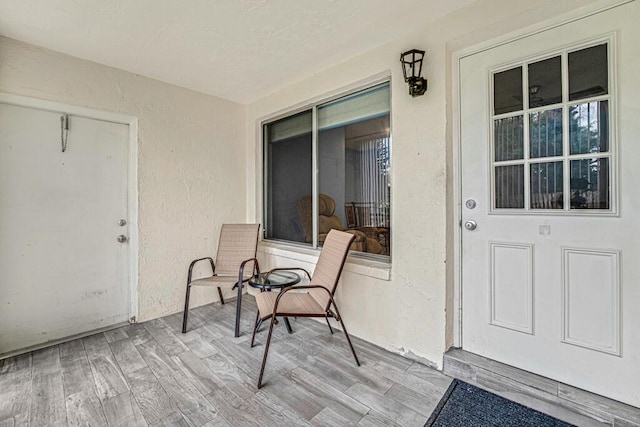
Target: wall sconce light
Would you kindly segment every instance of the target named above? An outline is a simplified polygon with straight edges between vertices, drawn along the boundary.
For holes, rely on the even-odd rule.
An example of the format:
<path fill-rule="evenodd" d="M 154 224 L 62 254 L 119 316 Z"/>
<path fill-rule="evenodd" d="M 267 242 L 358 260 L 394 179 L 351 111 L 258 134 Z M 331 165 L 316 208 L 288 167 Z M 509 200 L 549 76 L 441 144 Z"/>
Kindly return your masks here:
<path fill-rule="evenodd" d="M 409 94 L 413 97 L 424 95 L 427 89 L 427 80 L 421 77 L 422 68 L 422 64 L 425 52 L 421 50 L 413 49 L 401 54 L 400 60 L 403 67 L 403 73 L 405 82 L 407 82 L 409 86 Z"/>

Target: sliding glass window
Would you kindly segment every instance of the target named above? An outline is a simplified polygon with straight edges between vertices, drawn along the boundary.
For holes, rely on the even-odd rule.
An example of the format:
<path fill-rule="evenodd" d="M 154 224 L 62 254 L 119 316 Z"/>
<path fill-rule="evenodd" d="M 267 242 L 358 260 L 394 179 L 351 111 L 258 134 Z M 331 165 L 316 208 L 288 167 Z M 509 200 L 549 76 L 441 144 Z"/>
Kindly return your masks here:
<path fill-rule="evenodd" d="M 263 124 L 264 152 L 265 238 L 306 244 L 313 247 L 321 247 L 330 229 L 344 230 L 356 236 L 351 249 L 372 256 L 390 257 L 391 224 L 390 219 L 391 163 L 390 112 L 389 82 L 326 102 L 313 105 L 306 110 Z"/>

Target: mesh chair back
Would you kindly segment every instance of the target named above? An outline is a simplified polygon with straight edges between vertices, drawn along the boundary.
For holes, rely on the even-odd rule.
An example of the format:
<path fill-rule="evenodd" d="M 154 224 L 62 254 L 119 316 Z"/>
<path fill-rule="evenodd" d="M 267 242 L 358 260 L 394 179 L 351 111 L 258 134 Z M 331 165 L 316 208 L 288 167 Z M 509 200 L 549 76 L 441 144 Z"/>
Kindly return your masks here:
<path fill-rule="evenodd" d="M 356 235 L 332 229 L 328 234 L 324 244 L 311 280 L 311 285 L 319 285 L 324 287 L 334 294 L 351 244 Z M 330 304 L 330 300 L 326 292 L 319 289 L 310 289 L 309 293 L 321 306 L 328 310 Z"/>
<path fill-rule="evenodd" d="M 222 275 L 237 276 L 240 265 L 243 261 L 252 258 L 256 256 L 259 228 L 259 224 L 223 224 L 220 235 L 216 260 L 216 267 L 215 271 L 217 275 Z M 244 273 L 245 277 L 250 277 L 253 271 L 254 263 L 250 262 L 245 265 Z"/>

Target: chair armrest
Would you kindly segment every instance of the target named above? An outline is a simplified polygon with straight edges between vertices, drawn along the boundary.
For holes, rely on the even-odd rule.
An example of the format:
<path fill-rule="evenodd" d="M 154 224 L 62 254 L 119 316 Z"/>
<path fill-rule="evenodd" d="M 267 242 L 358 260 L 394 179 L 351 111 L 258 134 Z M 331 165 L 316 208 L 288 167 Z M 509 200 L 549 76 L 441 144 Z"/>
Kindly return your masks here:
<path fill-rule="evenodd" d="M 279 296 L 289 291 L 294 289 L 298 290 L 303 289 L 314 289 L 319 288 L 323 289 L 328 293 L 331 295 L 331 293 L 326 287 L 319 285 L 307 285 L 299 286 L 293 285 L 285 288 L 281 291 Z"/>
<path fill-rule="evenodd" d="M 302 268 L 296 267 L 293 267 L 289 268 L 275 268 L 266 273 L 265 279 L 265 283 L 268 278 L 270 274 L 277 271 L 281 271 L 298 270 L 302 271 L 305 273 L 309 280 L 311 280 L 311 276 L 309 272 L 306 270 Z"/>
<path fill-rule="evenodd" d="M 285 288 L 280 292 L 276 298 L 273 311 L 273 316 L 275 317 L 280 298 L 287 292 L 293 289 L 299 290 L 302 289 L 313 289 L 320 288 L 326 291 L 331 301 L 333 302 L 333 296 L 329 290 L 323 286 L 319 285 L 309 285 L 297 286 L 293 285 Z"/>
<path fill-rule="evenodd" d="M 259 262 L 258 262 L 257 258 L 253 257 L 255 258 L 250 258 L 243 261 L 240 266 L 239 271 L 238 282 L 238 286 L 242 286 L 241 285 L 244 281 L 244 271 L 245 265 L 249 262 L 254 262 L 254 268 L 252 274 L 252 275 L 256 274 L 260 274 Z"/>
<path fill-rule="evenodd" d="M 209 260 L 211 265 L 212 270 L 212 274 L 215 274 L 215 265 L 213 259 L 210 257 L 206 257 L 194 260 L 193 260 L 190 264 L 188 272 L 188 278 L 187 283 L 191 283 L 192 273 L 193 268 L 197 262 L 205 260 Z"/>

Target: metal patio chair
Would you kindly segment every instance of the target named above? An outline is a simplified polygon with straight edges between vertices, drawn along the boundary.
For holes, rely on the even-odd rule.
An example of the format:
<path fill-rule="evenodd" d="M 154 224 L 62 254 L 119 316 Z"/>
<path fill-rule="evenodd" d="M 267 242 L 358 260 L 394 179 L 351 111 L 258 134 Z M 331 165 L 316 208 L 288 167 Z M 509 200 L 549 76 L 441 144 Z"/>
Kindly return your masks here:
<path fill-rule="evenodd" d="M 221 303 L 225 304 L 222 292 L 222 288 L 238 289 L 236 312 L 235 337 L 239 337 L 239 329 L 243 283 L 247 281 L 255 272 L 259 273 L 259 267 L 256 255 L 260 224 L 223 224 L 220 235 L 215 263 L 211 256 L 193 260 L 189 266 L 183 320 L 182 333 L 186 333 L 188 316 L 190 291 L 192 286 L 198 286 L 217 287 Z M 192 281 L 192 271 L 197 262 L 209 260 L 212 271 L 212 276 L 197 279 Z"/>
<path fill-rule="evenodd" d="M 328 320 L 329 316 L 335 318 L 340 324 L 353 354 L 357 365 L 361 366 L 333 297 L 351 244 L 355 236 L 352 234 L 336 230 L 330 230 L 324 244 L 309 285 L 305 286 L 291 286 L 284 289 L 278 294 L 271 292 L 262 292 L 255 297 L 259 312 L 256 324 L 270 318 L 271 320 L 258 382 L 258 388 L 262 388 L 262 381 L 274 324 L 277 317 L 322 317 L 326 319 L 329 329 L 333 332 Z M 251 344 L 253 348 L 256 328 L 255 325 Z M 301 294 L 299 290 L 307 290 Z"/>

